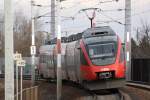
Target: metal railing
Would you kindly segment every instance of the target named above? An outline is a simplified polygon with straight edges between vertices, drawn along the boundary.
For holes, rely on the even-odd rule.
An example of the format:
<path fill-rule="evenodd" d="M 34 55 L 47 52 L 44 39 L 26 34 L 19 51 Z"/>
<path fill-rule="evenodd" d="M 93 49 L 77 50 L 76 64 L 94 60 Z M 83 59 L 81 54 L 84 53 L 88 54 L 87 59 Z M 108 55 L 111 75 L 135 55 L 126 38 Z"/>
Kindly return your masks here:
<path fill-rule="evenodd" d="M 135 82 L 139 82 L 145 84 L 150 84 L 150 59 L 145 59 L 141 58 L 143 59 L 139 58 L 141 59 L 132 59 L 131 74 L 131 80 Z"/>
<path fill-rule="evenodd" d="M 14 96 L 15 98 L 15 100 L 17 100 L 16 98 L 18 94 L 19 99 L 18 100 L 20 100 L 20 97 L 21 93 L 22 93 L 22 97 L 23 99 L 21 100 L 38 100 L 38 86 L 34 86 L 34 87 L 24 89 L 21 91 L 23 92 L 18 92 L 19 93 Z"/>

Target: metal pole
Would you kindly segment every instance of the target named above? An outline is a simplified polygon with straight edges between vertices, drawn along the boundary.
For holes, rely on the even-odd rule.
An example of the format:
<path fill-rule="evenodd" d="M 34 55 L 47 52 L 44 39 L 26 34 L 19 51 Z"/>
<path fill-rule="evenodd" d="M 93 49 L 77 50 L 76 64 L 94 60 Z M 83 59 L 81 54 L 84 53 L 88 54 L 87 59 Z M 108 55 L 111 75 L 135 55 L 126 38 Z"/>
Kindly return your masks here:
<path fill-rule="evenodd" d="M 93 27 L 93 18 L 90 18 L 91 26 L 92 29 Z"/>
<path fill-rule="evenodd" d="M 13 0 L 4 0 L 5 17 L 4 21 L 5 19 L 5 100 L 14 100 L 14 58 L 12 57 L 14 57 L 13 53 L 14 53 L 13 49 L 14 51 L 13 44 Z"/>
<path fill-rule="evenodd" d="M 34 10 L 33 7 L 34 2 L 35 1 L 31 0 L 31 11 L 32 25 L 32 46 L 35 46 L 35 27 L 34 29 L 35 20 L 33 10 Z M 34 85 L 35 81 L 35 54 L 32 54 L 32 76 L 31 81 L 32 79 L 32 85 Z"/>
<path fill-rule="evenodd" d="M 51 29 L 50 27 L 51 31 L 51 37 L 49 38 L 54 38 L 55 36 L 56 29 L 55 31 L 56 28 L 55 23 L 55 3 L 56 1 L 55 0 L 51 0 Z"/>
<path fill-rule="evenodd" d="M 57 100 L 61 100 L 61 96 L 62 84 L 62 76 L 61 72 L 62 74 L 61 69 L 61 19 L 60 14 L 61 10 L 60 5 L 60 0 L 58 0 L 57 3 L 57 8 L 58 6 L 57 11 L 57 17 L 58 15 L 57 24 L 57 33 L 58 31 L 57 36 Z"/>
<path fill-rule="evenodd" d="M 18 100 L 18 66 L 16 66 L 16 96 L 17 100 Z M 16 65 L 16 60 L 15 63 Z"/>
<path fill-rule="evenodd" d="M 3 46 L 2 47 L 3 43 L 3 23 L 0 22 L 0 28 L 1 26 L 0 33 L 0 50 L 2 50 Z"/>
<path fill-rule="evenodd" d="M 22 71 L 23 67 L 20 67 L 21 71 L 20 78 L 21 76 L 20 81 L 21 81 L 20 84 L 20 94 L 21 92 L 20 100 L 22 100 L 22 91 L 23 93 L 22 89 L 23 91 L 22 85 L 23 81 L 22 83 L 23 77 L 23 69 Z"/>
<path fill-rule="evenodd" d="M 16 50 L 16 53 L 14 54 L 14 58 L 16 70 L 16 99 L 18 100 L 18 68 L 17 61 L 21 59 L 22 59 L 21 53 L 20 55 Z"/>
<path fill-rule="evenodd" d="M 126 71 L 127 69 L 126 73 L 126 77 L 127 81 L 130 81 L 131 79 L 131 0 L 125 0 L 125 31 L 124 35 L 125 39 L 125 50 L 126 54 L 125 52 L 126 56 L 125 54 L 126 60 Z"/>

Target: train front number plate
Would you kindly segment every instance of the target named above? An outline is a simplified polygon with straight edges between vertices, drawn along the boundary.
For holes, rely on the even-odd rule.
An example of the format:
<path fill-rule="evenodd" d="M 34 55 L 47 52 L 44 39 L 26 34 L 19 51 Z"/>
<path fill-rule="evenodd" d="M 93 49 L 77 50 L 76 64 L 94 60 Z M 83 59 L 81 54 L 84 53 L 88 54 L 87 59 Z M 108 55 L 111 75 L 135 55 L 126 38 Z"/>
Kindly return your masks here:
<path fill-rule="evenodd" d="M 101 79 L 105 79 L 112 78 L 112 73 L 110 72 L 101 72 L 103 73 L 99 73 L 99 78 Z"/>

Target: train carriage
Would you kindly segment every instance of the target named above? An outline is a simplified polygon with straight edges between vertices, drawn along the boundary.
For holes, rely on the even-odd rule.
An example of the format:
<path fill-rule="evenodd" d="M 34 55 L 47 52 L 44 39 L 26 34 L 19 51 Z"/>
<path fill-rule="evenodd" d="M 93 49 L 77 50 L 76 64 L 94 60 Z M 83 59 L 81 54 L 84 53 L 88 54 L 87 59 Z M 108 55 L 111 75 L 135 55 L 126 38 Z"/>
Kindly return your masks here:
<path fill-rule="evenodd" d="M 81 33 L 75 34 L 77 35 L 72 35 L 68 37 L 63 37 L 62 40 L 62 47 L 61 45 L 62 53 L 62 79 L 77 82 L 81 84 L 87 88 L 91 90 L 102 89 L 116 88 L 120 87 L 124 85 L 125 71 L 125 65 L 124 52 L 121 44 L 121 40 L 119 38 L 111 28 L 107 26 L 103 26 L 105 27 L 100 27 L 90 28 Z M 50 56 L 51 60 L 47 59 L 44 59 L 49 61 L 44 61 L 46 62 L 51 62 L 47 67 L 43 67 L 46 65 L 40 63 L 40 74 L 46 78 L 57 78 L 52 76 L 56 76 L 56 67 L 57 62 L 56 57 L 57 57 L 56 50 L 56 38 L 54 43 L 51 42 L 55 40 L 51 40 L 49 44 L 45 45 L 40 48 L 40 54 L 40 55 L 44 54 L 41 51 L 44 51 L 47 47 L 47 51 L 53 51 L 49 53 L 49 58 Z M 52 68 L 51 70 L 49 69 Z"/>

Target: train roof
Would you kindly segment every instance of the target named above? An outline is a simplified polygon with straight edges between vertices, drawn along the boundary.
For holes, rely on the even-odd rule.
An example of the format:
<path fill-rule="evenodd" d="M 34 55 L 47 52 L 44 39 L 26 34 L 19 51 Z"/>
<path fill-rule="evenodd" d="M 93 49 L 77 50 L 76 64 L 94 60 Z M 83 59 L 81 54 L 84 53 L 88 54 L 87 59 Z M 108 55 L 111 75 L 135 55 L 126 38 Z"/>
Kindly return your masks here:
<path fill-rule="evenodd" d="M 108 36 L 102 36 L 90 38 L 87 38 L 83 39 L 84 43 L 89 44 L 98 43 L 99 42 L 103 43 L 110 42 L 117 42 L 118 40 L 118 39 L 117 35 L 110 35 Z"/>
<path fill-rule="evenodd" d="M 82 38 L 82 33 L 76 33 L 78 34 L 74 34 L 67 37 L 61 37 L 61 41 L 62 43 L 66 43 L 78 40 Z M 51 40 L 46 42 L 45 44 L 48 45 L 56 44 L 57 40 L 57 38 L 53 38 L 55 39 L 51 39 Z"/>
<path fill-rule="evenodd" d="M 83 38 L 87 38 L 97 36 L 97 37 L 100 36 L 105 36 L 116 35 L 115 32 L 110 28 L 112 27 L 106 26 L 103 26 L 99 27 L 89 28 L 83 32 Z"/>
<path fill-rule="evenodd" d="M 84 31 L 81 33 L 73 34 L 67 37 L 61 37 L 61 41 L 62 43 L 66 43 L 76 41 L 81 39 L 82 38 L 96 37 L 101 36 L 107 36 L 116 35 L 114 31 L 108 26 L 103 26 L 99 27 L 89 28 Z M 51 39 L 51 40 L 46 42 L 47 46 L 48 45 L 56 44 L 57 40 L 57 38 L 53 38 L 55 39 Z"/>

